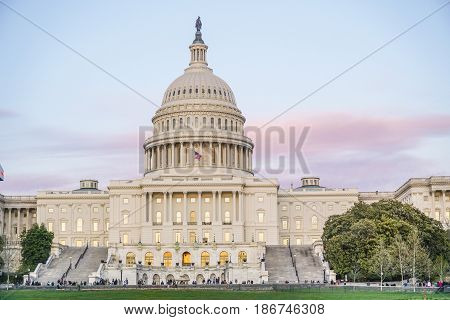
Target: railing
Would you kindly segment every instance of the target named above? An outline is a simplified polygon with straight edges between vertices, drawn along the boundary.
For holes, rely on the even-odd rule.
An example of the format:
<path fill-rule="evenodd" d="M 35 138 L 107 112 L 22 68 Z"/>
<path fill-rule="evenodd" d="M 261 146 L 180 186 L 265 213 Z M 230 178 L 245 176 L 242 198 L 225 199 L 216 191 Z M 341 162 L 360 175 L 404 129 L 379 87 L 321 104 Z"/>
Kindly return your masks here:
<path fill-rule="evenodd" d="M 292 253 L 291 244 L 290 246 L 290 242 L 289 240 L 288 246 L 292 262 L 292 264 L 294 268 L 296 275 L 296 277 L 299 284 L 300 282 L 297 268 L 296 266 L 296 262 Z"/>
<path fill-rule="evenodd" d="M 86 244 L 86 246 L 83 252 L 78 259 L 74 266 L 74 269 L 76 269 L 79 263 L 84 256 L 88 248 L 88 244 Z"/>
<path fill-rule="evenodd" d="M 60 283 L 63 283 L 64 279 L 66 278 L 68 274 L 71 269 L 72 265 L 71 267 L 71 264 L 70 264 L 67 269 L 63 274 L 60 279 Z"/>

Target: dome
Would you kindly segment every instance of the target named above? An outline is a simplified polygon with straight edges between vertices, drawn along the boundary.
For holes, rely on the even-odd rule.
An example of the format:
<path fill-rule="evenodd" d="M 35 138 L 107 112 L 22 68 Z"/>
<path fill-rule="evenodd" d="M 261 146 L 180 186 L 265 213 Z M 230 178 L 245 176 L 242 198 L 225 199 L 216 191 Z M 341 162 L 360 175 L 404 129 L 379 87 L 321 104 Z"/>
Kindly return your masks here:
<path fill-rule="evenodd" d="M 169 86 L 165 92 L 162 104 L 163 107 L 172 104 L 172 102 L 178 103 L 182 100 L 201 99 L 215 100 L 229 104 L 236 108 L 236 104 L 233 92 L 227 83 L 222 79 L 214 74 L 210 68 L 204 67 L 190 67 L 185 70 L 185 73 L 173 81 Z"/>

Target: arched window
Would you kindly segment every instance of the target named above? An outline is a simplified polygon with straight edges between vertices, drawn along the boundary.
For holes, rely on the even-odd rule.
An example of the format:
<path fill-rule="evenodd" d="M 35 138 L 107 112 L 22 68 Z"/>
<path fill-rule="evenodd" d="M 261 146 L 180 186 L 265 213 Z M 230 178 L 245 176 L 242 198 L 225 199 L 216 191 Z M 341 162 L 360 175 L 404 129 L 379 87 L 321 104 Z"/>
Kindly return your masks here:
<path fill-rule="evenodd" d="M 210 120 L 211 124 L 211 128 L 214 128 L 214 118 L 211 118 Z"/>
<path fill-rule="evenodd" d="M 312 216 L 311 221 L 311 227 L 313 230 L 317 230 L 318 226 L 318 221 L 317 216 Z"/>
<path fill-rule="evenodd" d="M 219 264 L 222 266 L 226 264 L 228 261 L 229 263 L 229 256 L 227 252 L 226 251 L 222 251 L 221 253 L 220 251 L 219 260 Z"/>
<path fill-rule="evenodd" d="M 196 223 L 196 215 L 195 211 L 191 211 L 190 213 L 189 220 L 190 223 Z"/>
<path fill-rule="evenodd" d="M 195 117 L 195 127 L 198 128 L 198 117 Z"/>
<path fill-rule="evenodd" d="M 180 128 L 183 128 L 183 118 L 180 118 L 179 122 Z"/>
<path fill-rule="evenodd" d="M 175 129 L 176 125 L 176 119 L 172 119 L 172 129 Z"/>
<path fill-rule="evenodd" d="M 182 255 L 182 265 L 185 266 L 190 266 L 191 264 L 191 254 L 188 252 L 184 252 Z"/>
<path fill-rule="evenodd" d="M 203 117 L 203 127 L 206 127 L 206 117 Z"/>
<path fill-rule="evenodd" d="M 229 224 L 231 223 L 231 215 L 229 211 L 225 211 L 224 216 L 224 223 Z"/>
<path fill-rule="evenodd" d="M 191 124 L 190 123 L 190 117 L 187 117 L 187 126 L 189 129 Z"/>
<path fill-rule="evenodd" d="M 227 125 L 228 127 L 227 121 L 228 123 L 227 119 L 225 119 L 224 128 L 226 131 L 227 129 Z"/>
<path fill-rule="evenodd" d="M 210 254 L 207 252 L 205 251 L 201 253 L 201 267 L 205 267 L 209 265 L 210 263 Z"/>
<path fill-rule="evenodd" d="M 162 222 L 162 215 L 160 211 L 159 211 L 157 212 L 156 213 L 156 223 L 161 224 Z"/>
<path fill-rule="evenodd" d="M 144 264 L 148 266 L 152 266 L 154 261 L 154 257 L 152 253 L 151 252 L 147 252 L 145 255 L 145 257 Z"/>
<path fill-rule="evenodd" d="M 165 252 L 163 255 L 163 263 L 165 267 L 171 267 L 172 265 L 172 253 L 168 252 Z"/>
<path fill-rule="evenodd" d="M 180 211 L 177 211 L 176 214 L 176 223 L 181 223 L 182 221 L 182 216 Z"/>
<path fill-rule="evenodd" d="M 204 215 L 204 222 L 208 224 L 211 222 L 210 213 L 209 211 L 206 211 Z"/>
<path fill-rule="evenodd" d="M 247 262 L 247 253 L 244 251 L 240 251 L 238 255 L 238 259 L 240 260 L 237 260 L 241 263 L 243 263 Z"/>
<path fill-rule="evenodd" d="M 231 120 L 230 131 L 233 131 L 233 120 Z"/>
<path fill-rule="evenodd" d="M 218 121 L 218 128 L 221 129 L 221 118 L 219 118 Z"/>
<path fill-rule="evenodd" d="M 135 254 L 131 252 L 129 252 L 128 254 L 127 252 L 126 259 L 126 264 L 127 266 L 131 266 L 136 264 L 135 259 Z"/>
<path fill-rule="evenodd" d="M 78 218 L 76 221 L 76 228 L 77 232 L 82 232 L 83 230 L 83 220 L 82 218 Z"/>

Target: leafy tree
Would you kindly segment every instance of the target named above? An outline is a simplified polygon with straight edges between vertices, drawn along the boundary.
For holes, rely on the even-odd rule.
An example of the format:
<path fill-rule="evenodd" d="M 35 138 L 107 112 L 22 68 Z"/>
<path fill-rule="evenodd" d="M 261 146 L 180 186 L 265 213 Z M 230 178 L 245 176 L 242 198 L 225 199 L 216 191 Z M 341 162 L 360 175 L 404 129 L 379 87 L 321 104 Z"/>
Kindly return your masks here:
<path fill-rule="evenodd" d="M 3 251 L 4 241 L 4 238 L 2 237 L 0 237 L 0 255 Z M 0 257 L 0 268 L 2 268 L 4 264 L 4 262 L 1 256 Z"/>
<path fill-rule="evenodd" d="M 444 256 L 440 255 L 436 260 L 435 264 L 435 268 L 436 272 L 439 276 L 439 280 L 442 281 L 443 281 L 445 277 L 450 270 L 449 269 L 449 264 L 448 260 L 445 259 Z"/>
<path fill-rule="evenodd" d="M 23 232 L 20 237 L 21 249 L 22 261 L 21 270 L 34 270 L 38 263 L 45 263 L 49 256 L 51 251 L 51 247 L 54 236 L 53 232 L 48 232 L 44 225 L 44 224 L 39 225 L 35 224 L 28 230 Z"/>
<path fill-rule="evenodd" d="M 383 200 L 375 203 L 369 204 L 358 202 L 344 214 L 332 216 L 326 221 L 322 238 L 324 244 L 325 256 L 331 266 L 339 275 L 352 274 L 355 280 L 357 272 L 359 278 L 370 278 L 377 274 L 373 271 L 374 256 L 379 250 L 380 241 L 383 241 L 384 248 L 390 252 L 393 270 L 389 275 L 394 278 L 402 278 L 412 273 L 411 260 L 407 257 L 411 251 L 409 241 L 411 241 L 411 234 L 417 231 L 418 242 L 416 248 L 416 266 L 420 275 L 426 274 L 421 263 L 430 264 L 425 260 L 429 258 L 434 261 L 437 257 L 442 255 L 447 262 L 449 258 L 449 240 L 445 231 L 440 222 L 428 217 L 418 210 L 410 205 L 391 200 Z"/>
<path fill-rule="evenodd" d="M 393 261 L 391 253 L 386 247 L 383 239 L 380 239 L 379 243 L 376 248 L 373 256 L 371 257 L 369 270 L 375 274 L 377 274 L 380 279 L 380 289 L 382 290 L 383 286 L 383 282 L 386 278 L 390 276 L 391 271 L 394 270 L 393 265 Z"/>

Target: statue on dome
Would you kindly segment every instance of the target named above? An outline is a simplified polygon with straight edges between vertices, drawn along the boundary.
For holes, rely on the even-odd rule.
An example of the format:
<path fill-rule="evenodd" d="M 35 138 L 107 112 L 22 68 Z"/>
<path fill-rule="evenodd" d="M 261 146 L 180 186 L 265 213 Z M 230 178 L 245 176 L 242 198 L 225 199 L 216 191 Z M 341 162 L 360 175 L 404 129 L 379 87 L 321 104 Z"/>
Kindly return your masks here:
<path fill-rule="evenodd" d="M 198 33 L 199 32 L 200 32 L 202 25 L 202 23 L 200 18 L 199 15 L 196 21 L 195 26 L 195 27 Z"/>

